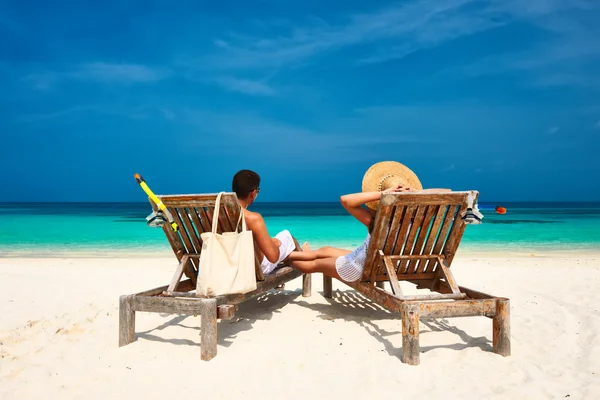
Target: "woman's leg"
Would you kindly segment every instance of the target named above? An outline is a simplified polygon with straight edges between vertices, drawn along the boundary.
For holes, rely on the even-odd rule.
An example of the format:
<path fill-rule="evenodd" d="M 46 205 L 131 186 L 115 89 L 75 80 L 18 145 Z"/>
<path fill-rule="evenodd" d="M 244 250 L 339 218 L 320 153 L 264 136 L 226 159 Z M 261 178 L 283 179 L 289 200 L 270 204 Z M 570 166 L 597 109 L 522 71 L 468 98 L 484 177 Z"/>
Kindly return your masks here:
<path fill-rule="evenodd" d="M 318 258 L 328 258 L 332 257 L 336 258 L 342 256 L 344 256 L 351 253 L 353 251 L 327 246 L 326 246 L 316 250 L 319 254 Z"/>
<path fill-rule="evenodd" d="M 319 258 L 314 260 L 308 261 L 296 261 L 292 262 L 292 266 L 296 268 L 304 273 L 322 273 L 333 278 L 341 279 L 337 272 L 336 267 L 336 261 L 337 257 L 330 257 L 326 258 Z"/>
<path fill-rule="evenodd" d="M 318 259 L 331 258 L 331 257 L 336 258 L 351 253 L 351 251 L 332 247 L 326 246 L 317 250 L 303 251 L 294 251 L 289 255 L 287 259 L 291 262 L 298 261 L 313 261 Z"/>

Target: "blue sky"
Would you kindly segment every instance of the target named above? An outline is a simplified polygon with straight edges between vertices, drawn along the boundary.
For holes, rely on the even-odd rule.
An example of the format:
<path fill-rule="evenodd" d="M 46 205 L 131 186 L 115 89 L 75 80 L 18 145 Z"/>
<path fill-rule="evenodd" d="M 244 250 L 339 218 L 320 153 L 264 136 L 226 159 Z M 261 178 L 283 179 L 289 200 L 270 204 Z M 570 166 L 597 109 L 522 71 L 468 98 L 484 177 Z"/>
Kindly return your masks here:
<path fill-rule="evenodd" d="M 397 160 L 414 169 L 425 186 L 480 190 L 482 200 L 600 200 L 600 24 L 600 2 L 593 0 L 543 0 L 327 1 L 323 0 L 203 1 L 1 1 L 0 6 L 0 169 L 1 201 L 145 201 L 132 176 L 141 172 L 156 193 L 192 193 L 230 190 L 231 176 L 242 167 L 256 170 L 262 177 L 261 201 L 335 201 L 342 193 L 360 190 L 361 175 L 374 161 Z"/>

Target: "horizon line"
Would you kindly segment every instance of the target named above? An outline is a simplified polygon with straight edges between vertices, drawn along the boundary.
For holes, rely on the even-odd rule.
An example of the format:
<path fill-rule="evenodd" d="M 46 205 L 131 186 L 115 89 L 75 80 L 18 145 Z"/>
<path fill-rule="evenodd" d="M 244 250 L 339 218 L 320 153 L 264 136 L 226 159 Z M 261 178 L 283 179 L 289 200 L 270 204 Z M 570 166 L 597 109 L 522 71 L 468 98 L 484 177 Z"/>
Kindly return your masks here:
<path fill-rule="evenodd" d="M 148 204 L 148 201 L 103 201 L 98 201 L 0 201 L 0 205 L 25 204 Z M 579 203 L 596 203 L 600 204 L 600 200 L 579 200 L 575 201 L 553 200 L 547 200 L 543 201 L 535 200 L 512 200 L 508 201 L 478 201 L 478 204 L 503 204 L 526 203 L 539 204 L 562 203 L 570 204 Z M 257 201 L 252 204 L 340 204 L 340 201 Z"/>

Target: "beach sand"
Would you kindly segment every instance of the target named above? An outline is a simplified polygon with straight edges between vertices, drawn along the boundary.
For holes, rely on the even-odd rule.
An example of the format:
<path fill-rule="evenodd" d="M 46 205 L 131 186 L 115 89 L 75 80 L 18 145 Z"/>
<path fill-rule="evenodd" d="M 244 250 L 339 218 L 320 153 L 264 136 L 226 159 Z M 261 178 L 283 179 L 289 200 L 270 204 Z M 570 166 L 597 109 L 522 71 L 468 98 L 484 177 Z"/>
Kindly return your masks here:
<path fill-rule="evenodd" d="M 421 322 L 421 365 L 414 367 L 401 363 L 401 325 L 399 317 L 386 311 L 335 280 L 333 300 L 322 298 L 322 276 L 314 275 L 312 297 L 301 297 L 301 278 L 287 284 L 286 290 L 273 292 L 242 304 L 234 320 L 219 322 L 218 356 L 210 362 L 200 361 L 199 317 L 137 313 L 135 343 L 118 348 L 118 296 L 168 284 L 175 267 L 174 258 L 0 258 L 0 399 L 94 399 L 127 398 L 161 399 L 188 396 L 205 399 L 274 398 L 297 399 L 356 399 L 398 396 L 402 398 L 600 399 L 600 339 L 600 254 L 590 253 L 580 257 L 528 256 L 509 258 L 457 255 L 452 268 L 459 284 L 511 300 L 512 357 L 503 358 L 491 352 L 492 321 L 484 317 L 441 319 Z"/>

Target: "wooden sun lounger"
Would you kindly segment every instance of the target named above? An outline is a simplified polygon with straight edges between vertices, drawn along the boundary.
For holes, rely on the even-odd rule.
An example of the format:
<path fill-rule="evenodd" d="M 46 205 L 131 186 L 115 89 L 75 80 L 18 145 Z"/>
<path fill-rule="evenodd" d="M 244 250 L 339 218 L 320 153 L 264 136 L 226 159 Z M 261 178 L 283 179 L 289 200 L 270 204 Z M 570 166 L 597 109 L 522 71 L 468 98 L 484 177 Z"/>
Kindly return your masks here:
<path fill-rule="evenodd" d="M 461 213 L 467 209 L 469 193 L 475 201 L 479 192 L 467 192 L 386 194 L 382 196 L 376 216 L 365 267 L 361 280 L 353 283 L 344 282 L 368 298 L 393 312 L 401 314 L 403 339 L 402 362 L 417 366 L 420 362 L 419 319 L 479 316 L 493 318 L 493 351 L 504 356 L 510 356 L 510 332 L 509 299 L 496 297 L 457 285 L 450 269 L 451 264 L 463 235 L 466 223 L 461 219 Z M 403 295 L 400 285 L 401 281 L 413 283 L 420 289 L 429 289 L 432 293 L 416 295 Z M 332 279 L 324 275 L 324 297 L 332 298 Z M 383 289 L 385 280 L 389 282 L 391 293 Z"/>
<path fill-rule="evenodd" d="M 164 224 L 163 229 L 179 263 L 170 284 L 133 295 L 120 296 L 119 339 L 119 346 L 123 346 L 135 341 L 135 311 L 147 312 L 201 315 L 201 338 L 200 343 L 202 360 L 209 360 L 215 357 L 217 352 L 217 319 L 232 319 L 239 304 L 300 276 L 301 272 L 288 266 L 284 266 L 265 276 L 261 270 L 259 254 L 255 251 L 255 267 L 257 283 L 257 290 L 248 293 L 219 296 L 215 298 L 198 298 L 195 293 L 197 285 L 198 267 L 202 244 L 201 233 L 211 231 L 213 213 L 217 194 L 200 194 L 198 195 L 172 195 L 158 196 L 171 213 L 179 227 L 179 232 L 173 232 L 169 224 Z M 218 233 L 231 232 L 235 229 L 241 209 L 235 193 L 225 193 L 221 199 Z M 311 275 L 306 273 L 303 277 L 303 297 L 309 297 L 311 292 Z M 157 207 L 151 202 L 153 209 L 157 212 Z M 188 279 L 181 281 L 184 274 Z"/>

